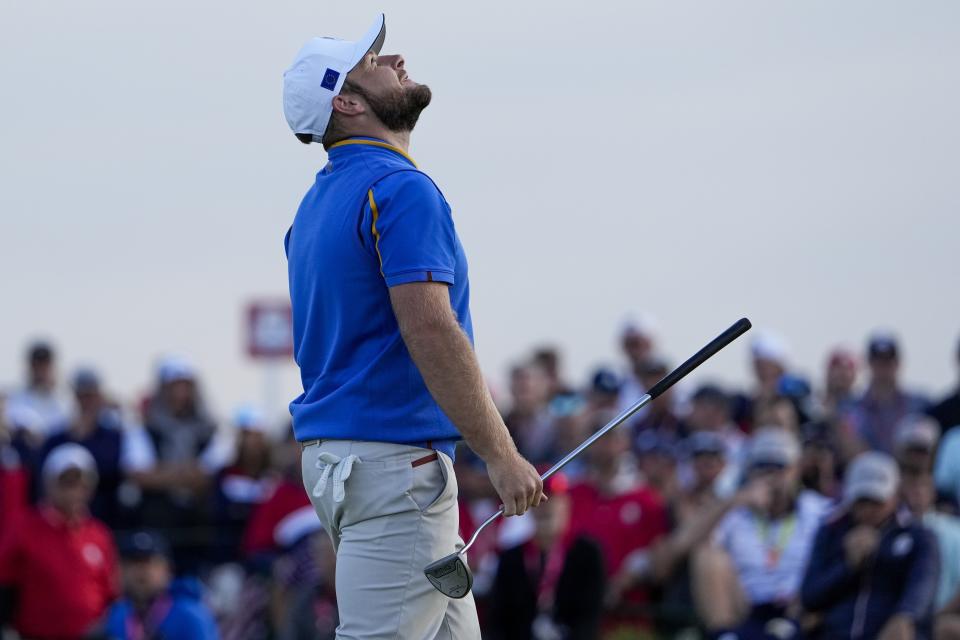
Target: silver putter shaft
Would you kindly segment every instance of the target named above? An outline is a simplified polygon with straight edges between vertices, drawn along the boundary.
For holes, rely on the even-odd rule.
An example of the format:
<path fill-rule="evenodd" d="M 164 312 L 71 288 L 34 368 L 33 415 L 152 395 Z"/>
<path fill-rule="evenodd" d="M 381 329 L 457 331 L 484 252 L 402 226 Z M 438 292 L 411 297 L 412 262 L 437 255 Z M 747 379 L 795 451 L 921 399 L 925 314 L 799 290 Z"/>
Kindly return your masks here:
<path fill-rule="evenodd" d="M 742 318 L 652 387 L 650 391 L 571 451 L 542 475 L 541 480 L 545 481 L 604 435 L 624 422 L 652 400 L 660 395 L 693 370 L 752 327 L 748 319 Z M 473 580 L 471 572 L 462 557 L 475 542 L 482 530 L 503 514 L 502 507 L 479 526 L 466 544 L 456 552 L 432 563 L 424 569 L 424 573 L 433 586 L 449 597 L 457 599 L 462 598 L 471 590 Z"/>

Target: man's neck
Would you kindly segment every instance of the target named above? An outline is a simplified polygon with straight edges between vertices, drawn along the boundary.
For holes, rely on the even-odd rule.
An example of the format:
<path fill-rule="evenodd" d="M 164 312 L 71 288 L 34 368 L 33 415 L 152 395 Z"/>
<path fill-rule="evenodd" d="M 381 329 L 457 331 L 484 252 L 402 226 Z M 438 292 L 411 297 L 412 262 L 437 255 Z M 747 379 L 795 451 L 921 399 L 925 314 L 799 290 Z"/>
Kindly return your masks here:
<path fill-rule="evenodd" d="M 896 397 L 898 393 L 898 388 L 896 383 L 890 383 L 883 381 L 874 380 L 871 383 L 869 390 L 870 395 L 875 399 L 886 400 Z"/>
<path fill-rule="evenodd" d="M 144 598 L 137 598 L 131 597 L 131 604 L 139 617 L 145 617 L 152 606 L 162 594 L 158 593 Z"/>
<path fill-rule="evenodd" d="M 410 135 L 410 131 L 392 131 L 383 127 L 377 127 L 361 132 L 359 131 L 350 133 L 345 139 L 353 137 L 370 137 L 379 139 L 391 145 L 400 149 L 406 153 L 409 153 Z"/>
<path fill-rule="evenodd" d="M 98 416 L 96 414 L 92 415 L 79 415 L 73 422 L 70 427 L 70 431 L 73 436 L 78 439 L 84 439 L 94 432 L 97 426 L 97 420 Z"/>

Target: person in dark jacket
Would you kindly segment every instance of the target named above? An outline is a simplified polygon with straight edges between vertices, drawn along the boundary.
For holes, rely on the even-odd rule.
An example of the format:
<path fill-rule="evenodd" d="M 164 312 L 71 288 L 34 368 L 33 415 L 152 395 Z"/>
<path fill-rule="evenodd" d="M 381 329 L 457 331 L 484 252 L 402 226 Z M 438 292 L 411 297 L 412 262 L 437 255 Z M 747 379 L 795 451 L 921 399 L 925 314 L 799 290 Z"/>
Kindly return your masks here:
<path fill-rule="evenodd" d="M 806 611 L 816 614 L 821 618 L 820 637 L 836 640 L 847 638 L 901 640 L 930 638 L 934 600 L 938 584 L 938 551 L 932 533 L 911 517 L 907 510 L 898 510 L 899 473 L 894 459 L 880 452 L 867 452 L 856 457 L 846 472 L 842 506 L 818 531 L 801 590 L 802 605 Z"/>
<path fill-rule="evenodd" d="M 546 491 L 551 499 L 532 511 L 536 531 L 530 541 L 506 550 L 501 554 L 492 592 L 491 615 L 492 637 L 502 640 L 524 640 L 546 638 L 568 640 L 589 639 L 598 637 L 605 585 L 604 561 L 599 545 L 588 538 L 578 537 L 568 544 L 564 543 L 570 515 L 569 498 L 566 494 L 567 480 L 562 474 L 556 474 L 547 482 Z"/>
<path fill-rule="evenodd" d="M 103 635 L 111 640 L 217 640 L 219 635 L 213 616 L 202 601 L 200 583 L 194 578 L 172 579 L 169 544 L 157 532 L 138 530 L 123 538 L 120 544 L 125 596 L 111 607 L 106 618 Z"/>
<path fill-rule="evenodd" d="M 954 391 L 942 399 L 929 410 L 929 415 L 938 421 L 943 432 L 960 425 L 960 384 L 958 384 Z M 956 352 L 956 362 L 960 366 L 960 341 L 958 341 Z"/>
<path fill-rule="evenodd" d="M 76 411 L 60 430 L 48 437 L 41 450 L 39 468 L 50 452 L 60 445 L 71 442 L 79 444 L 89 450 L 96 462 L 99 481 L 90 508 L 92 514 L 113 529 L 121 526 L 118 491 L 123 475 L 122 460 L 123 430 L 118 413 L 110 408 L 102 390 L 100 378 L 94 370 L 80 369 L 72 377 L 72 386 L 76 401 Z"/>

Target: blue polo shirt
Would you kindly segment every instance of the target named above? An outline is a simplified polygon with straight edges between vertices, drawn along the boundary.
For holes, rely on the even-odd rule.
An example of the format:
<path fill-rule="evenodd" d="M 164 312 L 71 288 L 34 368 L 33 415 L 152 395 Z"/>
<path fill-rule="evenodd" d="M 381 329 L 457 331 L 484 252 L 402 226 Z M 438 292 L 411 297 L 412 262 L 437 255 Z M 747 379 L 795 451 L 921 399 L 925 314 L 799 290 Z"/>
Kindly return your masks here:
<path fill-rule="evenodd" d="M 401 337 L 387 288 L 411 282 L 441 282 L 447 284 L 451 303 L 461 326 L 473 342 L 466 259 L 454 226 L 450 207 L 436 185 L 403 151 L 373 138 L 352 138 L 330 146 L 329 160 L 304 198 L 285 240 L 293 318 L 295 359 L 301 371 L 304 392 L 290 404 L 295 436 L 300 441 L 322 438 L 389 442 L 433 447 L 451 454 L 460 434 L 430 394 Z"/>

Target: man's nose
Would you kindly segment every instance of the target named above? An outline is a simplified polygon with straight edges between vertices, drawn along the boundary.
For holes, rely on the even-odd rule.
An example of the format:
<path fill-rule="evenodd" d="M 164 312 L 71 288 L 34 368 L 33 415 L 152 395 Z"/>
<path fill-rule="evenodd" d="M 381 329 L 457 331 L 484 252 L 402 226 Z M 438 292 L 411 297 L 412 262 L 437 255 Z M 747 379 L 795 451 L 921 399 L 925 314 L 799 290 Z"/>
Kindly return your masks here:
<path fill-rule="evenodd" d="M 380 55 L 377 59 L 379 65 L 385 65 L 397 70 L 404 68 L 404 58 L 398 54 L 392 54 L 390 55 Z"/>

